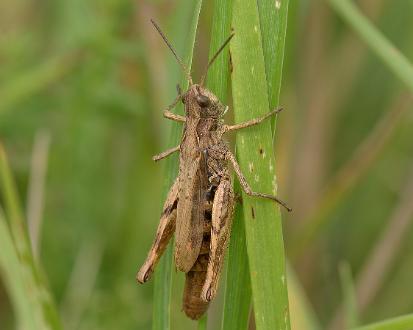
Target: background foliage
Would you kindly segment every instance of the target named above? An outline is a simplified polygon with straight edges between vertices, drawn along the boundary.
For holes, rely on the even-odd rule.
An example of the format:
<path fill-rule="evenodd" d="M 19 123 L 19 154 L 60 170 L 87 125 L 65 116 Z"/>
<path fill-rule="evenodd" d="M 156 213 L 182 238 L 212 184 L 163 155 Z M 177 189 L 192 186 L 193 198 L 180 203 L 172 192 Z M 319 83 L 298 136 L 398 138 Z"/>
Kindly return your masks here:
<path fill-rule="evenodd" d="M 175 85 L 182 77 L 179 68 L 150 25 L 149 18 L 156 18 L 181 55 L 185 50 L 185 37 L 193 16 L 193 1 L 68 0 L 38 1 L 0 1 L 0 141 L 9 158 L 24 216 L 28 221 L 34 254 L 40 262 L 41 289 L 49 286 L 64 329 L 147 329 L 151 327 L 153 282 L 137 287 L 134 280 L 136 270 L 145 257 L 157 225 L 163 178 L 162 165 L 153 164 L 150 156 L 164 149 L 168 142 L 170 126 L 162 117 L 161 110 L 175 98 Z M 372 34 L 359 32 L 365 26 L 351 22 L 351 10 L 338 6 L 336 1 L 290 1 L 281 102 L 285 109 L 277 123 L 276 147 L 279 194 L 293 206 L 295 212 L 283 215 L 286 251 L 290 266 L 289 288 L 292 329 L 339 328 L 344 323 L 354 326 L 410 313 L 413 309 L 413 297 L 408 284 L 413 272 L 412 217 L 413 186 L 412 93 L 408 75 L 413 57 L 413 2 L 402 0 L 359 0 L 356 6 L 373 25 L 375 32 L 391 42 L 393 52 L 404 55 L 406 61 L 400 64 L 400 57 L 391 57 Z M 0 329 L 14 329 L 16 320 L 7 276 L 16 266 L 4 251 L 12 251 L 3 218 L 12 223 L 7 206 L 8 190 L 3 190 L 0 202 L 1 261 L 14 266 L 5 271 L 0 267 Z M 199 77 L 207 61 L 213 6 L 205 2 L 201 13 L 193 63 L 195 77 Z M 182 274 L 173 272 L 171 328 L 193 329 L 196 325 L 181 314 Z M 221 295 L 210 309 L 208 323 L 210 329 L 218 328 L 221 321 L 223 285 Z M 22 288 L 14 287 L 17 295 Z"/>

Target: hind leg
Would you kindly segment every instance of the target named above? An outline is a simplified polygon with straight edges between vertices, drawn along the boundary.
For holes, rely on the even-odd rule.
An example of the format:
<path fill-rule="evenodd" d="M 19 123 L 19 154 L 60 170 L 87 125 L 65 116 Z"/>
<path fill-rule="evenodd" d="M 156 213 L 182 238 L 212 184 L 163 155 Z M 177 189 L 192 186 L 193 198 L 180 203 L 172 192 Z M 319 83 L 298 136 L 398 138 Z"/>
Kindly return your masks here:
<path fill-rule="evenodd" d="M 233 216 L 234 204 L 234 194 L 231 179 L 223 177 L 215 193 L 212 210 L 212 217 L 210 253 L 209 258 L 206 278 L 201 295 L 201 299 L 207 302 L 211 301 L 215 297 L 224 260 L 226 248 L 228 244 L 229 240 Z"/>
<path fill-rule="evenodd" d="M 137 274 L 136 278 L 139 283 L 144 283 L 149 279 L 153 272 L 155 267 L 166 248 L 170 239 L 175 231 L 177 201 L 178 199 L 178 179 L 176 179 L 169 192 L 163 208 L 155 239 L 149 252 L 146 260 Z"/>

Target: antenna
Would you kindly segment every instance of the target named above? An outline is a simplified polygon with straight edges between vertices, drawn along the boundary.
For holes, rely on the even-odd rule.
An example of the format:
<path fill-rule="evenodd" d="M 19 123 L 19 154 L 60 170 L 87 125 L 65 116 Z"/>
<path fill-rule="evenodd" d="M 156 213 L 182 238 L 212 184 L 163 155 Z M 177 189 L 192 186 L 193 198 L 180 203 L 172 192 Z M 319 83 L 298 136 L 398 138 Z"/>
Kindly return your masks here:
<path fill-rule="evenodd" d="M 232 33 L 225 41 L 219 49 L 211 59 L 208 64 L 204 74 L 203 75 L 201 79 L 200 85 L 203 86 L 205 80 L 209 69 L 218 56 L 233 37 L 234 35 L 234 33 Z"/>
<path fill-rule="evenodd" d="M 177 61 L 181 67 L 182 70 L 185 74 L 186 75 L 190 85 L 193 85 L 193 83 L 191 75 L 189 71 L 177 54 L 172 46 L 168 40 L 165 35 L 157 24 L 153 19 L 150 19 L 151 22 L 154 26 L 166 44 L 173 54 Z"/>

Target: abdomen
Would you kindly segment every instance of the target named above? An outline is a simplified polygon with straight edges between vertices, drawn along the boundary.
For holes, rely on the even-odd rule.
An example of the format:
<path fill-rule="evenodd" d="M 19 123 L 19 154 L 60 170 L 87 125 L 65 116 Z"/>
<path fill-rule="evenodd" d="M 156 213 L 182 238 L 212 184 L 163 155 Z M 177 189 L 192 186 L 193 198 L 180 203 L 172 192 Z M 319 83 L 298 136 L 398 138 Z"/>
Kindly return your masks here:
<path fill-rule="evenodd" d="M 197 259 L 190 271 L 186 273 L 186 277 L 183 298 L 183 310 L 188 317 L 195 320 L 200 318 L 207 310 L 210 304 L 201 299 L 201 292 L 206 278 L 210 248 L 210 241 L 211 237 L 210 233 L 211 227 L 211 206 L 210 204 L 206 207 L 203 228 L 203 239 L 201 248 Z"/>

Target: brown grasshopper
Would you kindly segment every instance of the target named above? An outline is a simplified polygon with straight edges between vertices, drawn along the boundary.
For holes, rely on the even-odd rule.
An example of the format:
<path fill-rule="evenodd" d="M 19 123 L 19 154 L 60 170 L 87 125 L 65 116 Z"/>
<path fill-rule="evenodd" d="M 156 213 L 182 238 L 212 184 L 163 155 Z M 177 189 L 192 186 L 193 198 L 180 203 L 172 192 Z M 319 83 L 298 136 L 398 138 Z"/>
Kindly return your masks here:
<path fill-rule="evenodd" d="M 149 279 L 174 232 L 175 232 L 175 243 L 174 256 L 176 268 L 185 273 L 186 278 L 183 301 L 183 309 L 187 316 L 193 319 L 198 319 L 205 313 L 211 300 L 215 297 L 225 253 L 230 234 L 235 200 L 231 174 L 227 163 L 231 164 L 245 193 L 249 195 L 271 199 L 291 211 L 285 203 L 274 196 L 253 191 L 246 180 L 235 157 L 222 138 L 225 133 L 256 125 L 273 115 L 277 114 L 281 109 L 273 110 L 263 117 L 234 125 L 223 124 L 222 118 L 228 108 L 222 104 L 214 94 L 203 86 L 208 69 L 233 36 L 233 33 L 224 43 L 209 62 L 200 84 L 193 84 L 191 75 L 157 24 L 151 20 L 186 75 L 189 82 L 189 89 L 184 94 L 178 87 L 178 95 L 174 102 L 164 111 L 164 117 L 184 124 L 182 139 L 179 145 L 153 157 L 156 162 L 176 152 L 180 152 L 179 174 L 169 192 L 163 208 L 155 239 L 145 262 L 137 274 L 137 281 L 142 284 Z M 176 115 L 170 111 L 181 101 L 185 104 L 185 116 Z"/>

